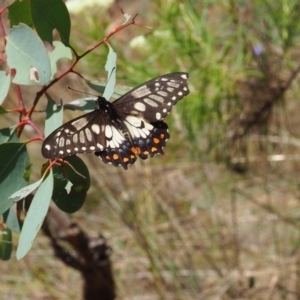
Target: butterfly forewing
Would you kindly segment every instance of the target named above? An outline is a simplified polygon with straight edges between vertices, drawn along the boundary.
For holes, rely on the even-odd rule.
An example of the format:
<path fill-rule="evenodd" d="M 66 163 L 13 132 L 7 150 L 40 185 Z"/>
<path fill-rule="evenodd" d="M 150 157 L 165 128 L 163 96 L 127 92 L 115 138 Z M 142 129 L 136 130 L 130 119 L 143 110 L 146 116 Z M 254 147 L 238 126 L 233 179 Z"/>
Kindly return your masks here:
<path fill-rule="evenodd" d="M 171 110 L 176 103 L 189 93 L 187 82 L 188 74 L 178 72 L 176 73 L 167 74 L 149 81 L 132 90 L 112 103 L 99 96 L 97 100 L 98 108 L 94 111 L 74 119 L 66 123 L 57 129 L 45 139 L 42 148 L 42 153 L 45 158 L 52 159 L 80 153 L 94 153 L 106 163 L 110 163 L 116 166 L 120 165 L 125 169 L 136 161 L 137 154 L 143 159 L 159 154 L 163 154 L 163 149 L 169 137 L 168 128 L 167 124 L 161 121 Z"/>
<path fill-rule="evenodd" d="M 63 157 L 80 153 L 92 153 L 96 151 L 100 151 L 104 149 L 106 145 L 106 140 L 103 134 L 105 126 L 100 124 L 103 122 L 104 115 L 98 110 L 94 111 L 74 119 L 66 123 L 57 129 L 46 138 L 42 147 L 42 153 L 45 158 L 54 159 L 54 158 Z"/>
<path fill-rule="evenodd" d="M 175 73 L 167 74 L 149 81 L 133 89 L 114 102 L 113 102 L 115 110 L 119 116 L 131 114 L 132 115 L 140 116 L 151 122 L 159 121 L 166 117 L 176 103 L 189 93 L 188 84 L 187 86 L 188 73 L 177 72 Z"/>

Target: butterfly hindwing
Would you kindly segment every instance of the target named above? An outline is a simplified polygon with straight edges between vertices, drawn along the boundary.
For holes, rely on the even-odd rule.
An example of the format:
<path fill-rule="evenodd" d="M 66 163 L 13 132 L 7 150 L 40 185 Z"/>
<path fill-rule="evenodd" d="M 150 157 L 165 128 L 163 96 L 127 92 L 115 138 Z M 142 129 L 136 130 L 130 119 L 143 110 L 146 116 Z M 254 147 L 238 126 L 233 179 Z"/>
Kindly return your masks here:
<path fill-rule="evenodd" d="M 162 120 L 171 110 L 176 103 L 189 93 L 187 82 L 188 74 L 178 72 L 164 75 L 151 80 L 137 87 L 118 99 L 112 103 L 108 102 L 102 97 L 98 97 L 97 102 L 98 108 L 94 111 L 74 119 L 66 123 L 57 129 L 46 138 L 42 146 L 42 153 L 45 158 L 52 159 L 73 155 L 80 153 L 93 153 L 102 159 L 104 163 L 110 163 L 116 166 L 120 165 L 126 170 L 129 164 L 133 164 L 136 160 L 137 155 L 144 159 L 151 157 L 157 154 L 163 154 L 163 149 L 170 136 L 168 132 L 168 126 Z"/>

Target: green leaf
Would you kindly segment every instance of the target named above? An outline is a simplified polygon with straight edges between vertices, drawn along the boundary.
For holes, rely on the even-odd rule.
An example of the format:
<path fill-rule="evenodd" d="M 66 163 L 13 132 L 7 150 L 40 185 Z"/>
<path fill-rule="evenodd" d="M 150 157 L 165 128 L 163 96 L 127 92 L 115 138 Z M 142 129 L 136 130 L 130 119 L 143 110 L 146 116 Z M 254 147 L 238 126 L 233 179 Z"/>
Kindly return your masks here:
<path fill-rule="evenodd" d="M 65 58 L 69 59 L 70 61 L 72 58 L 72 54 L 71 49 L 65 46 L 59 41 L 54 41 L 53 43 L 54 47 L 55 47 L 53 51 L 49 53 L 49 57 L 51 66 L 51 79 L 53 79 L 57 71 L 57 63 L 60 59 Z"/>
<path fill-rule="evenodd" d="M 6 226 L 11 230 L 16 233 L 20 233 L 20 224 L 16 214 L 14 206 L 11 206 L 9 210 L 8 210 L 5 218 L 4 218 Z"/>
<path fill-rule="evenodd" d="M 26 145 L 22 143 L 5 143 L 0 145 L 0 200 L 0 216 L 13 204 L 13 200 L 8 197 L 14 193 L 14 192 L 26 186 L 27 184 L 23 177 L 24 173 L 27 169 L 29 162 L 29 157 L 27 152 Z"/>
<path fill-rule="evenodd" d="M 108 100 L 111 98 L 114 93 L 114 90 L 116 82 L 116 71 L 115 73 L 116 67 L 116 62 L 117 56 L 113 49 L 109 46 L 109 51 L 106 64 L 105 67 L 105 69 L 108 73 L 108 78 L 104 93 L 103 92 L 103 97 Z"/>
<path fill-rule="evenodd" d="M 16 134 L 15 133 L 15 127 L 6 127 L 8 128 L 4 128 L 0 129 L 0 144 L 8 142 L 18 142 L 19 140 Z"/>
<path fill-rule="evenodd" d="M 15 202 L 20 200 L 24 198 L 30 194 L 32 192 L 39 187 L 43 180 L 44 179 L 40 179 L 40 180 L 21 189 L 16 192 L 9 197 L 9 199 L 11 199 Z"/>
<path fill-rule="evenodd" d="M 53 167 L 54 185 L 52 199 L 60 209 L 68 213 L 73 213 L 81 208 L 85 201 L 87 192 L 90 186 L 90 179 L 89 172 L 86 166 L 82 160 L 76 156 L 71 156 L 65 158 L 72 166 L 75 170 L 75 171 L 69 166 L 65 163 L 62 167 L 56 166 Z M 78 174 L 82 175 L 86 178 L 84 178 Z"/>
<path fill-rule="evenodd" d="M 16 74 L 13 79 L 13 83 L 27 85 L 44 85 L 49 82 L 51 73 L 49 57 L 42 42 L 31 28 L 24 24 L 20 24 L 20 25 L 12 29 L 6 38 L 7 40 L 6 50 L 7 56 L 7 62 L 10 68 L 16 70 Z"/>
<path fill-rule="evenodd" d="M 102 95 L 104 92 L 106 84 L 106 81 L 98 81 L 95 80 L 91 81 L 86 81 L 86 83 L 87 85 L 98 93 Z"/>
<path fill-rule="evenodd" d="M 39 35 L 43 41 L 47 41 L 52 44 L 53 39 L 52 33 L 54 28 L 59 32 L 62 42 L 67 46 L 69 46 L 69 41 L 71 24 L 70 17 L 69 13 L 65 4 L 62 0 L 30 0 L 30 8 L 33 22 L 37 31 Z"/>
<path fill-rule="evenodd" d="M 60 106 L 58 106 L 54 100 L 53 100 L 48 96 L 47 95 L 48 100 L 48 104 L 46 110 L 45 133 L 45 137 L 46 137 L 50 134 L 56 129 L 60 126 L 62 125 L 63 119 L 62 100 Z"/>
<path fill-rule="evenodd" d="M 19 243 L 16 255 L 17 259 L 23 258 L 31 248 L 38 232 L 42 225 L 50 204 L 53 187 L 53 175 L 51 169 L 49 174 L 39 187 L 32 201 L 25 219 L 20 236 Z"/>
<path fill-rule="evenodd" d="M 29 0 L 16 0 L 15 2 L 8 7 L 9 13 L 8 17 L 9 17 L 11 27 L 19 24 L 20 23 L 24 23 L 30 27 L 34 26 L 32 21 L 31 16 L 29 9 Z"/>
<path fill-rule="evenodd" d="M 12 237 L 11 230 L 8 228 L 4 228 L 6 229 L 2 230 L 0 236 L 2 236 L 2 238 L 0 244 L 0 259 L 5 260 L 9 260 L 11 256 L 12 250 Z"/>
<path fill-rule="evenodd" d="M 11 78 L 10 74 L 7 75 L 4 71 L 0 71 L 0 105 L 2 104 L 6 97 L 9 90 Z"/>
<path fill-rule="evenodd" d="M 9 113 L 1 106 L 0 107 L 0 115 L 3 114 Z"/>
<path fill-rule="evenodd" d="M 97 92 L 102 95 L 104 92 L 106 86 L 106 82 L 93 80 L 94 81 L 86 81 L 86 84 L 91 88 Z M 131 90 L 132 90 L 133 87 L 131 87 L 123 85 L 115 85 L 113 95 L 110 97 L 116 99 L 120 97 Z M 104 99 L 109 100 L 111 99 L 106 99 L 106 98 Z"/>
<path fill-rule="evenodd" d="M 77 110 L 87 112 L 94 111 L 96 107 L 96 99 L 94 98 L 85 98 L 81 99 L 75 100 L 67 104 L 64 104 L 64 108 L 66 109 L 73 110 Z"/>

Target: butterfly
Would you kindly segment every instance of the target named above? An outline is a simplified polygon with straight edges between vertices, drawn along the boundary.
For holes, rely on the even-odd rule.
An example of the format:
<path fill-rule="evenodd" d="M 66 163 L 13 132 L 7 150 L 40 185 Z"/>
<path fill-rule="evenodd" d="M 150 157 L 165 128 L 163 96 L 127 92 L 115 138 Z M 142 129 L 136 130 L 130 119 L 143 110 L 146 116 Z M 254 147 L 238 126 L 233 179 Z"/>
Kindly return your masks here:
<path fill-rule="evenodd" d="M 144 83 L 125 94 L 113 102 L 109 102 L 104 98 L 100 96 L 96 100 L 97 108 L 93 111 L 78 117 L 64 124 L 49 135 L 44 141 L 42 147 L 42 154 L 45 158 L 50 159 L 60 158 L 81 153 L 93 153 L 102 159 L 104 163 L 110 163 L 116 166 L 121 166 L 125 169 L 136 161 L 138 155 L 141 159 L 146 159 L 157 154 L 163 154 L 163 148 L 170 137 L 167 124 L 162 121 L 167 115 L 176 103 L 189 93 L 189 89 L 187 84 L 188 74 L 181 72 L 175 72 L 158 77 Z"/>

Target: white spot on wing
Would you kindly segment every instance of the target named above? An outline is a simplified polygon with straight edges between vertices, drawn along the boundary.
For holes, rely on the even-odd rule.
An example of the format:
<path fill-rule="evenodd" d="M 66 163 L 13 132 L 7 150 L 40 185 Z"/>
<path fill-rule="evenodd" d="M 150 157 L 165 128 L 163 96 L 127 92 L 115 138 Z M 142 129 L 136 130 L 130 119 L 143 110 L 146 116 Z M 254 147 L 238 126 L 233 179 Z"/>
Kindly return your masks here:
<path fill-rule="evenodd" d="M 145 111 L 146 109 L 146 107 L 144 103 L 140 102 L 136 102 L 134 105 L 134 108 L 139 111 Z"/>
<path fill-rule="evenodd" d="M 103 150 L 104 147 L 99 143 L 97 143 L 97 147 L 101 150 Z"/>
<path fill-rule="evenodd" d="M 75 134 L 73 137 L 73 142 L 76 143 L 78 142 L 78 134 Z"/>
<path fill-rule="evenodd" d="M 84 117 L 85 118 L 81 118 L 71 123 L 71 125 L 75 127 L 78 130 L 82 129 L 88 122 L 88 120 Z"/>
<path fill-rule="evenodd" d="M 85 131 L 85 135 L 86 133 L 87 140 L 91 142 L 93 139 L 91 132 L 89 128 L 86 128 Z"/>
<path fill-rule="evenodd" d="M 100 126 L 96 124 L 93 124 L 91 127 L 92 131 L 96 134 L 99 134 L 100 132 Z"/>
<path fill-rule="evenodd" d="M 45 149 L 49 151 L 51 148 L 51 146 L 47 144 L 46 146 L 45 144 Z"/>
<path fill-rule="evenodd" d="M 79 133 L 79 140 L 81 143 L 85 143 L 85 139 L 84 132 L 82 131 L 80 132 Z"/>
<path fill-rule="evenodd" d="M 164 91 L 157 91 L 157 94 L 163 96 L 163 97 L 167 97 L 168 95 L 168 93 Z"/>
<path fill-rule="evenodd" d="M 140 118 L 132 116 L 127 116 L 125 120 L 131 125 L 137 127 L 141 127 L 142 120 Z"/>
<path fill-rule="evenodd" d="M 106 126 L 105 131 L 105 133 L 106 137 L 110 139 L 112 136 L 112 131 L 111 126 Z"/>
<path fill-rule="evenodd" d="M 157 112 L 156 114 L 156 118 L 157 120 L 161 120 L 161 113 Z"/>
<path fill-rule="evenodd" d="M 163 103 L 164 102 L 164 98 L 158 95 L 152 94 L 148 96 L 150 97 L 148 98 L 150 98 L 158 102 Z"/>
<path fill-rule="evenodd" d="M 135 98 L 138 98 L 143 97 L 151 93 L 151 91 L 146 87 L 148 86 L 144 85 L 143 86 L 132 92 L 131 91 L 131 96 Z"/>
<path fill-rule="evenodd" d="M 143 101 L 149 105 L 153 107 L 158 107 L 158 103 L 157 103 L 154 101 L 148 98 L 144 98 Z"/>
<path fill-rule="evenodd" d="M 167 84 L 167 85 L 175 88 L 179 88 L 179 84 L 174 82 L 169 81 Z"/>

